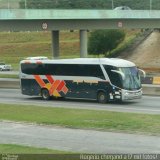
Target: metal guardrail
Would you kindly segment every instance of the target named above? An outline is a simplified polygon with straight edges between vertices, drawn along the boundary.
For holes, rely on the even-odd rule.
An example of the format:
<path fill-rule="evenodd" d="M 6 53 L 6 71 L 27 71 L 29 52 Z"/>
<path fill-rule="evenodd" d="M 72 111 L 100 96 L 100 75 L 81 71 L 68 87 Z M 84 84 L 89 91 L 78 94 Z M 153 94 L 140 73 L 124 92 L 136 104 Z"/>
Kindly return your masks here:
<path fill-rule="evenodd" d="M 12 89 L 16 89 L 20 88 L 20 83 L 19 79 L 12 79 L 4 78 L 0 78 L 0 88 L 7 88 Z"/>
<path fill-rule="evenodd" d="M 143 90 L 143 94 L 146 95 L 159 96 L 160 96 L 160 85 L 155 85 L 143 84 L 142 86 Z"/>
<path fill-rule="evenodd" d="M 142 84 L 147 84 L 160 85 L 160 77 L 158 76 L 153 76 L 155 77 L 149 76 L 148 76 L 144 78 L 142 76 L 141 79 Z"/>

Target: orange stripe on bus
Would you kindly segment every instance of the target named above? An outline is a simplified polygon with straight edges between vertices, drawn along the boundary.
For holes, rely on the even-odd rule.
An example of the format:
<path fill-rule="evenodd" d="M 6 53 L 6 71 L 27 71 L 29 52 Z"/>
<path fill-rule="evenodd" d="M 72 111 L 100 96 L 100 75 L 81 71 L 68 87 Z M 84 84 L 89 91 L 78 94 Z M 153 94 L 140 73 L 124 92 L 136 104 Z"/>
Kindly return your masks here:
<path fill-rule="evenodd" d="M 57 88 L 57 91 L 60 92 L 65 85 L 65 82 L 63 81 L 62 80 Z"/>
<path fill-rule="evenodd" d="M 46 75 L 46 76 L 48 80 L 51 84 L 54 83 L 54 80 L 51 75 Z"/>
<path fill-rule="evenodd" d="M 38 84 L 42 87 L 40 88 L 45 87 L 46 84 L 45 83 L 41 78 L 39 75 L 34 75 L 35 78 L 38 83 Z"/>
<path fill-rule="evenodd" d="M 68 91 L 68 89 L 65 85 L 62 89 L 62 91 L 66 94 Z"/>
<path fill-rule="evenodd" d="M 52 95 L 54 91 L 54 89 L 55 91 L 60 83 L 60 80 L 56 80 L 52 85 L 49 91 L 50 93 L 50 95 Z"/>
<path fill-rule="evenodd" d="M 50 94 L 50 95 L 54 95 L 58 96 L 56 95 L 60 96 L 59 93 L 61 91 L 65 92 L 64 93 L 65 95 L 68 91 L 68 88 L 64 85 L 66 85 L 65 81 L 58 80 L 54 80 L 54 78 L 50 75 L 46 75 L 46 77 L 49 82 L 50 83 L 45 84 L 45 83 L 42 78 L 38 75 L 34 75 L 34 77 L 37 82 L 40 86 L 41 88 L 45 88 L 44 87 L 48 89 Z"/>

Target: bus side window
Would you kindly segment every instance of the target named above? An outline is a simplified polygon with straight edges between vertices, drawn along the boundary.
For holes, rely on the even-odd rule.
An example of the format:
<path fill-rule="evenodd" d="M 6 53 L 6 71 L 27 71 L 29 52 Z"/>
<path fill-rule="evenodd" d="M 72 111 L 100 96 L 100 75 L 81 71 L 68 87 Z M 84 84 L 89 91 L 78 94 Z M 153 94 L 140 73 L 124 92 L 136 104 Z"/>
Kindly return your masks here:
<path fill-rule="evenodd" d="M 22 73 L 27 74 L 33 74 L 36 67 L 36 65 L 34 64 L 22 63 L 21 65 L 21 69 Z"/>
<path fill-rule="evenodd" d="M 45 75 L 46 73 L 45 65 L 43 64 L 36 64 L 35 72 L 36 71 L 34 74 L 41 75 Z"/>
<path fill-rule="evenodd" d="M 48 74 L 62 76 L 70 76 L 74 75 L 73 72 L 73 71 L 75 67 L 73 65 L 67 64 L 47 64 L 46 71 L 47 69 Z"/>
<path fill-rule="evenodd" d="M 122 77 L 118 74 L 114 72 L 110 71 L 112 70 L 116 70 L 116 68 L 112 66 L 106 65 L 104 67 L 107 73 L 112 84 L 119 87 L 122 87 Z"/>
<path fill-rule="evenodd" d="M 101 67 L 98 65 L 94 65 L 94 67 L 92 69 L 92 73 L 94 77 L 99 77 L 97 78 L 105 79 L 105 78 L 102 71 Z"/>
<path fill-rule="evenodd" d="M 93 77 L 97 77 L 103 79 L 104 79 L 104 76 L 101 69 L 99 65 L 75 65 L 76 71 L 75 69 L 74 75 L 79 76 Z"/>
<path fill-rule="evenodd" d="M 97 78 L 105 79 L 102 71 L 99 65 L 90 65 L 72 64 L 21 64 L 22 72 L 26 74 L 39 75 L 50 75 L 67 76 L 78 76 L 95 77 L 99 77 Z"/>

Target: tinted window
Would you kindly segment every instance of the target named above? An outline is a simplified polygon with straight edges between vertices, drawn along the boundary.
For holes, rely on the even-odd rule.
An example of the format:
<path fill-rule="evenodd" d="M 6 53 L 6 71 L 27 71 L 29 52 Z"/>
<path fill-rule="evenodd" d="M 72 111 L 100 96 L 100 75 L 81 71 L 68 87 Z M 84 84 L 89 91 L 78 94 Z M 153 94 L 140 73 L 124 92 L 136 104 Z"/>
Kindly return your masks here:
<path fill-rule="evenodd" d="M 27 64 L 21 64 L 21 69 L 23 73 L 28 74 L 41 75 L 39 74 L 43 75 L 45 72 L 45 65 L 43 64 L 31 64 L 25 63 Z"/>
<path fill-rule="evenodd" d="M 109 77 L 112 84 L 118 87 L 122 88 L 122 80 L 121 76 L 117 73 L 110 71 L 113 70 L 117 70 L 117 68 L 112 66 L 104 65 L 104 67 Z"/>
<path fill-rule="evenodd" d="M 27 74 L 40 75 L 54 75 L 71 76 L 85 76 L 94 77 L 98 77 L 102 79 L 104 79 L 104 76 L 101 69 L 99 65 L 87 65 L 69 64 L 29 64 L 25 63 L 27 64 L 21 64 L 21 68 L 23 73 Z"/>

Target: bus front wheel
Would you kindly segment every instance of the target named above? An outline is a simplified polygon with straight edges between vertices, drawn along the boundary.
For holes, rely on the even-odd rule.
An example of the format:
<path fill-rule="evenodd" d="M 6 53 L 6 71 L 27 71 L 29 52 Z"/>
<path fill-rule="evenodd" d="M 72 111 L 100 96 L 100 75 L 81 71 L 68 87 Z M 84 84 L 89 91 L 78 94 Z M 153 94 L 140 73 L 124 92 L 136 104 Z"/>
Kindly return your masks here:
<path fill-rule="evenodd" d="M 43 100 L 49 100 L 50 99 L 50 95 L 48 90 L 46 89 L 42 89 L 41 92 L 41 96 Z"/>
<path fill-rule="evenodd" d="M 106 103 L 107 101 L 107 97 L 105 92 L 101 91 L 99 93 L 98 91 L 97 98 L 98 102 L 101 103 Z"/>

